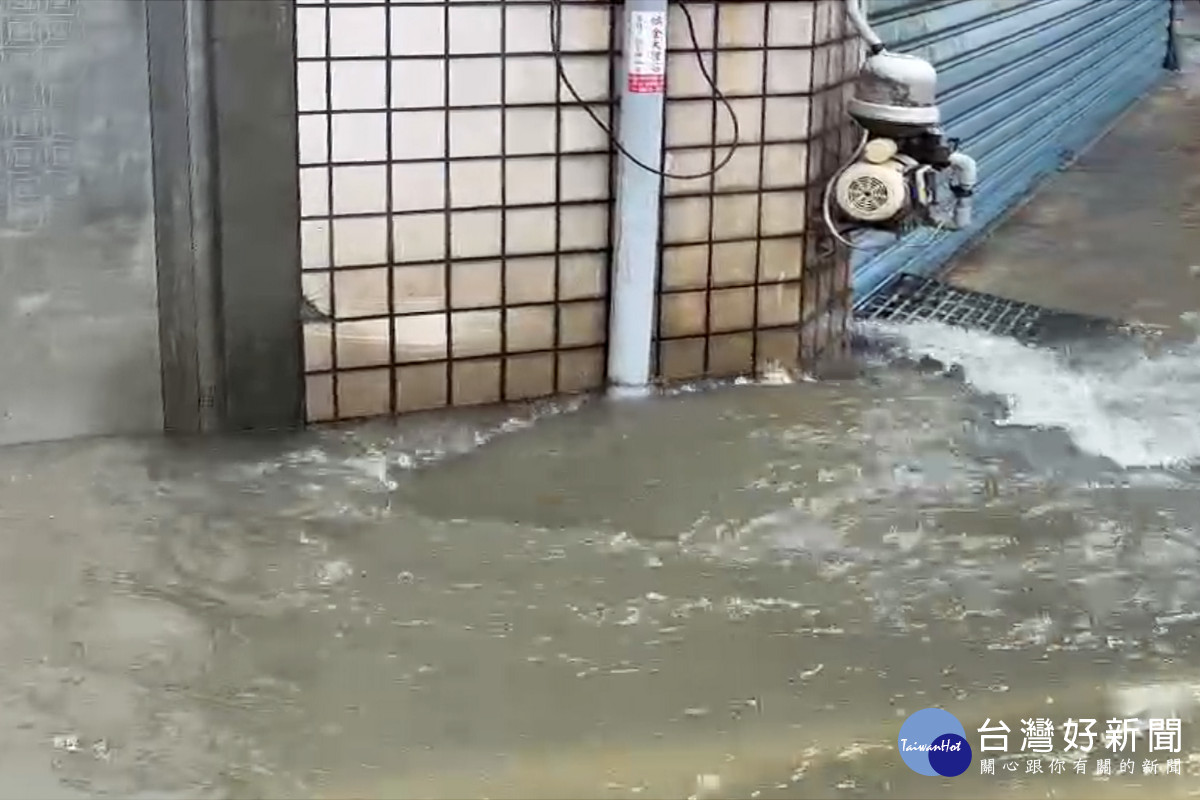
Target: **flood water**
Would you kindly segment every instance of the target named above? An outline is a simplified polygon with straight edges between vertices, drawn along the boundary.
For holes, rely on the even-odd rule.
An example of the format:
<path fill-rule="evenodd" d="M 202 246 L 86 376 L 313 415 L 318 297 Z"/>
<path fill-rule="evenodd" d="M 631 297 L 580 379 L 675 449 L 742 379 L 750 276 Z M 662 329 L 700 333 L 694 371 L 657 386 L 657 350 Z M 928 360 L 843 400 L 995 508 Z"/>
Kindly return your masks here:
<path fill-rule="evenodd" d="M 1200 446 L 1200 349 L 1193 343 L 1147 348 L 1110 341 L 1068 350 L 1035 350 L 981 334 L 915 327 L 874 333 L 898 342 L 901 351 L 873 357 L 856 380 L 707 387 L 625 406 L 596 401 L 429 417 L 286 438 L 193 445 L 120 441 L 14 448 L 0 455 L 0 797 L 623 798 L 1182 797 L 1200 793 L 1200 730 L 1190 719 L 1200 695 Z M 1050 774 L 1050 752 L 1040 775 L 1020 751 L 1022 719 L 1113 718 L 1181 717 L 1181 752 L 1092 753 L 1086 775 Z M 985 719 L 1006 721 L 1013 738 L 994 775 L 981 775 L 980 758 L 958 779 L 924 778 L 902 764 L 895 742 L 906 715 L 932 705 L 956 714 L 974 748 Z M 1180 775 L 1144 774 L 1149 759 L 1181 759 Z M 1100 757 L 1111 758 L 1111 776 L 1095 775 Z"/>

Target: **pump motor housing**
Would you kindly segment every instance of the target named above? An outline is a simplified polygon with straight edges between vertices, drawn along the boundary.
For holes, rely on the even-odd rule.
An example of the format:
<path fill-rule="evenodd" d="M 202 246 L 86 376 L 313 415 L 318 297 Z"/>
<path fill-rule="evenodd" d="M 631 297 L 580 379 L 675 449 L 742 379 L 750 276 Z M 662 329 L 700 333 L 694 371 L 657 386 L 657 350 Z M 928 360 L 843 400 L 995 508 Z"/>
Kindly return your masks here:
<path fill-rule="evenodd" d="M 834 192 L 837 205 L 843 215 L 859 226 L 895 230 L 932 222 L 932 208 L 936 205 L 937 191 L 934 168 L 903 152 L 898 142 L 887 138 L 875 138 L 868 141 L 859 158 L 845 168 L 835 179 Z"/>
<path fill-rule="evenodd" d="M 848 113 L 871 135 L 903 139 L 936 129 L 941 121 L 936 99 L 937 72 L 930 63 L 918 57 L 884 50 L 869 57 L 855 79 L 853 96 L 849 103 Z"/>
<path fill-rule="evenodd" d="M 832 190 L 841 215 L 856 226 L 903 232 L 917 226 L 960 227 L 970 222 L 970 197 L 974 187 L 974 161 L 957 152 L 957 142 L 946 138 L 940 126 L 941 116 L 936 101 L 937 71 L 923 58 L 876 48 L 865 62 L 856 77 L 848 107 L 849 114 L 865 132 L 865 142 L 854 162 L 838 173 Z M 952 174 L 950 189 L 955 197 L 953 212 L 943 213 L 939 175 Z"/>

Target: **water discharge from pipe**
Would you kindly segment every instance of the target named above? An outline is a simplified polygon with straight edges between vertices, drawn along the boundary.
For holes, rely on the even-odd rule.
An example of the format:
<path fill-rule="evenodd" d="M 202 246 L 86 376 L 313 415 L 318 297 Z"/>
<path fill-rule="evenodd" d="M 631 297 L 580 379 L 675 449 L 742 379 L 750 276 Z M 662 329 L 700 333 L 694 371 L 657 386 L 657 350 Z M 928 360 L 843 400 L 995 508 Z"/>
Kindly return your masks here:
<path fill-rule="evenodd" d="M 997 420 L 997 425 L 1062 430 L 1082 452 L 1108 459 L 1123 468 L 1178 468 L 1200 463 L 1200 343 L 1178 344 L 1152 354 L 1135 338 L 1080 343 L 1077 347 L 1041 347 L 1028 345 L 1008 337 L 931 322 L 896 324 L 873 322 L 863 324 L 863 333 L 869 338 L 885 341 L 908 356 L 931 359 L 945 366 L 960 369 L 965 382 L 978 392 L 1004 399 L 1007 411 Z"/>

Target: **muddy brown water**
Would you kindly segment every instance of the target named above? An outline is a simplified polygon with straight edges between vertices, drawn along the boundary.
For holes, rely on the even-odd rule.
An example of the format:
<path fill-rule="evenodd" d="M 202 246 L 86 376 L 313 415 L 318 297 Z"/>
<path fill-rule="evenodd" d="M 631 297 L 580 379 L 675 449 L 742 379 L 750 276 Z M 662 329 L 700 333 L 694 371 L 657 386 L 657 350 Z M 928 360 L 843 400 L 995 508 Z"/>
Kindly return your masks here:
<path fill-rule="evenodd" d="M 875 365 L 854 381 L 712 388 L 634 404 L 565 403 L 215 444 L 111 441 L 0 450 L 0 797 L 581 797 L 1179 797 L 1200 791 L 1190 714 L 1200 679 L 1197 651 L 1200 480 L 1187 470 L 1127 469 L 1080 451 L 1063 431 L 996 426 L 996 403 L 976 396 L 960 380 L 908 367 Z M 925 778 L 905 768 L 895 749 L 904 717 L 930 705 L 955 712 L 975 747 L 984 718 L 1004 719 L 1019 739 L 1020 719 L 1160 715 L 1184 717 L 1181 753 L 1181 775 L 1143 775 L 1143 740 L 1133 774 L 1104 777 L 979 770 L 979 757 L 959 779 Z"/>

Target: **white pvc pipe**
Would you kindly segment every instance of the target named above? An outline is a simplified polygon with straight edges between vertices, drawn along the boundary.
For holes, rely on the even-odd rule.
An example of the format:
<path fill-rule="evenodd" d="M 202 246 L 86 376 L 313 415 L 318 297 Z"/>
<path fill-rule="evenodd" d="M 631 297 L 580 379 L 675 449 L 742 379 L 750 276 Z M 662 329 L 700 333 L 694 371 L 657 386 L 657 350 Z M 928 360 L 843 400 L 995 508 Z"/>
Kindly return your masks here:
<path fill-rule="evenodd" d="M 652 389 L 652 354 L 658 288 L 659 226 L 663 132 L 663 112 L 665 100 L 666 32 L 668 0 L 628 0 L 625 4 L 625 29 L 624 66 L 617 137 L 627 153 L 649 167 L 650 171 L 627 158 L 620 158 L 617 177 L 615 264 L 612 272 L 608 364 L 609 396 L 621 398 L 646 396 Z"/>
<path fill-rule="evenodd" d="M 870 26 L 861 5 L 861 0 L 846 0 L 847 13 L 853 25 L 861 37 L 875 53 L 884 49 L 883 42 Z"/>
<path fill-rule="evenodd" d="M 954 174 L 951 185 L 957 189 L 956 196 L 957 200 L 955 208 L 954 223 L 955 228 L 960 230 L 970 227 L 972 220 L 972 194 L 976 186 L 978 177 L 977 163 L 972 157 L 960 152 L 950 154 L 949 161 Z"/>

